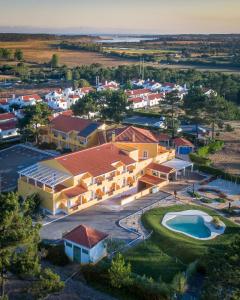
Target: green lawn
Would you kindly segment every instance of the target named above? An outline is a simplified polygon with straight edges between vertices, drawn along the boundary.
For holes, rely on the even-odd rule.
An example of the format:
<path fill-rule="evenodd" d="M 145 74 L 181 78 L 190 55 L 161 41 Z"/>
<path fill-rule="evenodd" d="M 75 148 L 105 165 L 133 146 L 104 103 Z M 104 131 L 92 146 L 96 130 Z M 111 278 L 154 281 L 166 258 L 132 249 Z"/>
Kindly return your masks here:
<path fill-rule="evenodd" d="M 217 247 L 221 250 L 221 245 L 228 243 L 232 240 L 237 233 L 240 233 L 240 227 L 227 219 L 220 216 L 219 217 L 226 225 L 225 233 L 212 240 L 205 241 L 201 241 L 188 237 L 183 234 L 177 233 L 169 230 L 165 227 L 161 225 L 162 218 L 167 212 L 180 211 L 190 209 L 199 209 L 206 212 L 210 215 L 218 215 L 215 211 L 198 206 L 188 205 L 180 205 L 170 207 L 153 209 L 144 214 L 142 220 L 145 227 L 151 231 L 153 229 L 153 234 L 149 239 L 130 250 L 125 255 L 126 259 L 131 263 L 133 271 L 139 274 L 143 274 L 150 276 L 156 280 L 160 277 L 166 282 L 170 282 L 175 274 L 179 271 L 185 270 L 188 264 L 200 258 L 211 247 Z"/>

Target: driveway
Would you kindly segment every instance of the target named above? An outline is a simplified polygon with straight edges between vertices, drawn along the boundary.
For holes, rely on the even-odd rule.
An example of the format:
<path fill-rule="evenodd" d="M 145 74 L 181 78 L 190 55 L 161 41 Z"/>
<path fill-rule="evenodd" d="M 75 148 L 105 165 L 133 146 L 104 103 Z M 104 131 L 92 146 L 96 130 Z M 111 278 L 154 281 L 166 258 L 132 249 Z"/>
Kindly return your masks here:
<path fill-rule="evenodd" d="M 136 234 L 129 232 L 118 225 L 118 221 L 123 218 L 141 209 L 169 196 L 169 194 L 164 192 L 159 192 L 155 194 L 150 194 L 123 206 L 117 205 L 111 201 L 106 200 L 100 203 L 82 211 L 74 213 L 74 214 L 64 217 L 42 227 L 40 234 L 43 240 L 54 241 L 59 241 L 62 237 L 63 233 L 71 230 L 80 224 L 84 224 L 92 227 L 101 231 L 108 233 L 111 237 L 124 240 L 124 241 L 128 242 L 136 238 L 138 236 Z"/>

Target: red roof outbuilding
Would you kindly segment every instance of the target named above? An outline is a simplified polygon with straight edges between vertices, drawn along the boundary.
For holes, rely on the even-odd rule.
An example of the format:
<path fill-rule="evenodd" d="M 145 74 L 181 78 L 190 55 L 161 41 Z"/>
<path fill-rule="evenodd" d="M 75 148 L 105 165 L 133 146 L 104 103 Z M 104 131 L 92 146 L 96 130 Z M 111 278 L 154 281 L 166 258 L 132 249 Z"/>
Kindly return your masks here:
<path fill-rule="evenodd" d="M 93 247 L 101 241 L 108 237 L 108 234 L 105 233 L 97 230 L 91 227 L 82 224 L 77 227 L 63 236 L 63 239 L 65 239 L 69 241 L 83 246 L 89 249 L 93 248 Z"/>

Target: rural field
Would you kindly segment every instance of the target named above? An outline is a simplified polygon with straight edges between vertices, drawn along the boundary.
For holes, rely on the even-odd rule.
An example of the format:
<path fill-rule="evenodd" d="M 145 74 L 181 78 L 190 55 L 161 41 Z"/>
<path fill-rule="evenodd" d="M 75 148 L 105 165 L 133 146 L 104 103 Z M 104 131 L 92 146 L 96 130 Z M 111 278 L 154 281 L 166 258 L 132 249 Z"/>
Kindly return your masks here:
<path fill-rule="evenodd" d="M 210 156 L 210 159 L 214 162 L 214 166 L 218 168 L 222 169 L 231 174 L 240 175 L 240 124 L 239 120 L 234 122 L 227 122 L 234 128 L 234 132 L 221 132 L 220 135 L 219 139 L 223 140 L 225 144 L 222 150 Z"/>
<path fill-rule="evenodd" d="M 59 57 L 59 61 L 61 65 L 66 65 L 69 67 L 74 67 L 78 65 L 88 65 L 96 63 L 99 63 L 105 66 L 110 67 L 114 66 L 130 64 L 134 62 L 134 60 L 124 59 L 116 57 L 116 58 L 107 57 L 99 53 L 95 52 L 81 51 L 68 50 L 58 49 L 55 48 L 59 41 L 57 40 L 47 40 L 42 41 L 36 40 L 25 40 L 27 41 L 15 42 L 0 42 L 0 48 L 6 48 L 14 50 L 17 49 L 22 49 L 24 53 L 24 57 L 26 62 L 31 63 L 36 63 L 40 64 L 49 62 L 53 54 L 57 53 Z M 0 61 L 0 64 L 6 64 L 6 61 Z M 16 62 L 8 62 L 8 64 L 16 64 Z"/>

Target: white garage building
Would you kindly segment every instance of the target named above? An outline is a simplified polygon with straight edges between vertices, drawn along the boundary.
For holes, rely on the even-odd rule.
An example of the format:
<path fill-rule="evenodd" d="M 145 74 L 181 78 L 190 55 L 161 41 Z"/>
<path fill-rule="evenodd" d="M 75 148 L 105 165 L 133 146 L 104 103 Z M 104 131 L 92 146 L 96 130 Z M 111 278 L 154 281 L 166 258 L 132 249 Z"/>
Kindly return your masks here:
<path fill-rule="evenodd" d="M 95 263 L 102 259 L 103 257 L 107 255 L 105 239 L 106 241 L 108 234 L 102 232 L 90 227 L 84 225 L 80 225 L 63 236 L 65 252 L 71 261 L 77 262 L 82 264 Z"/>

